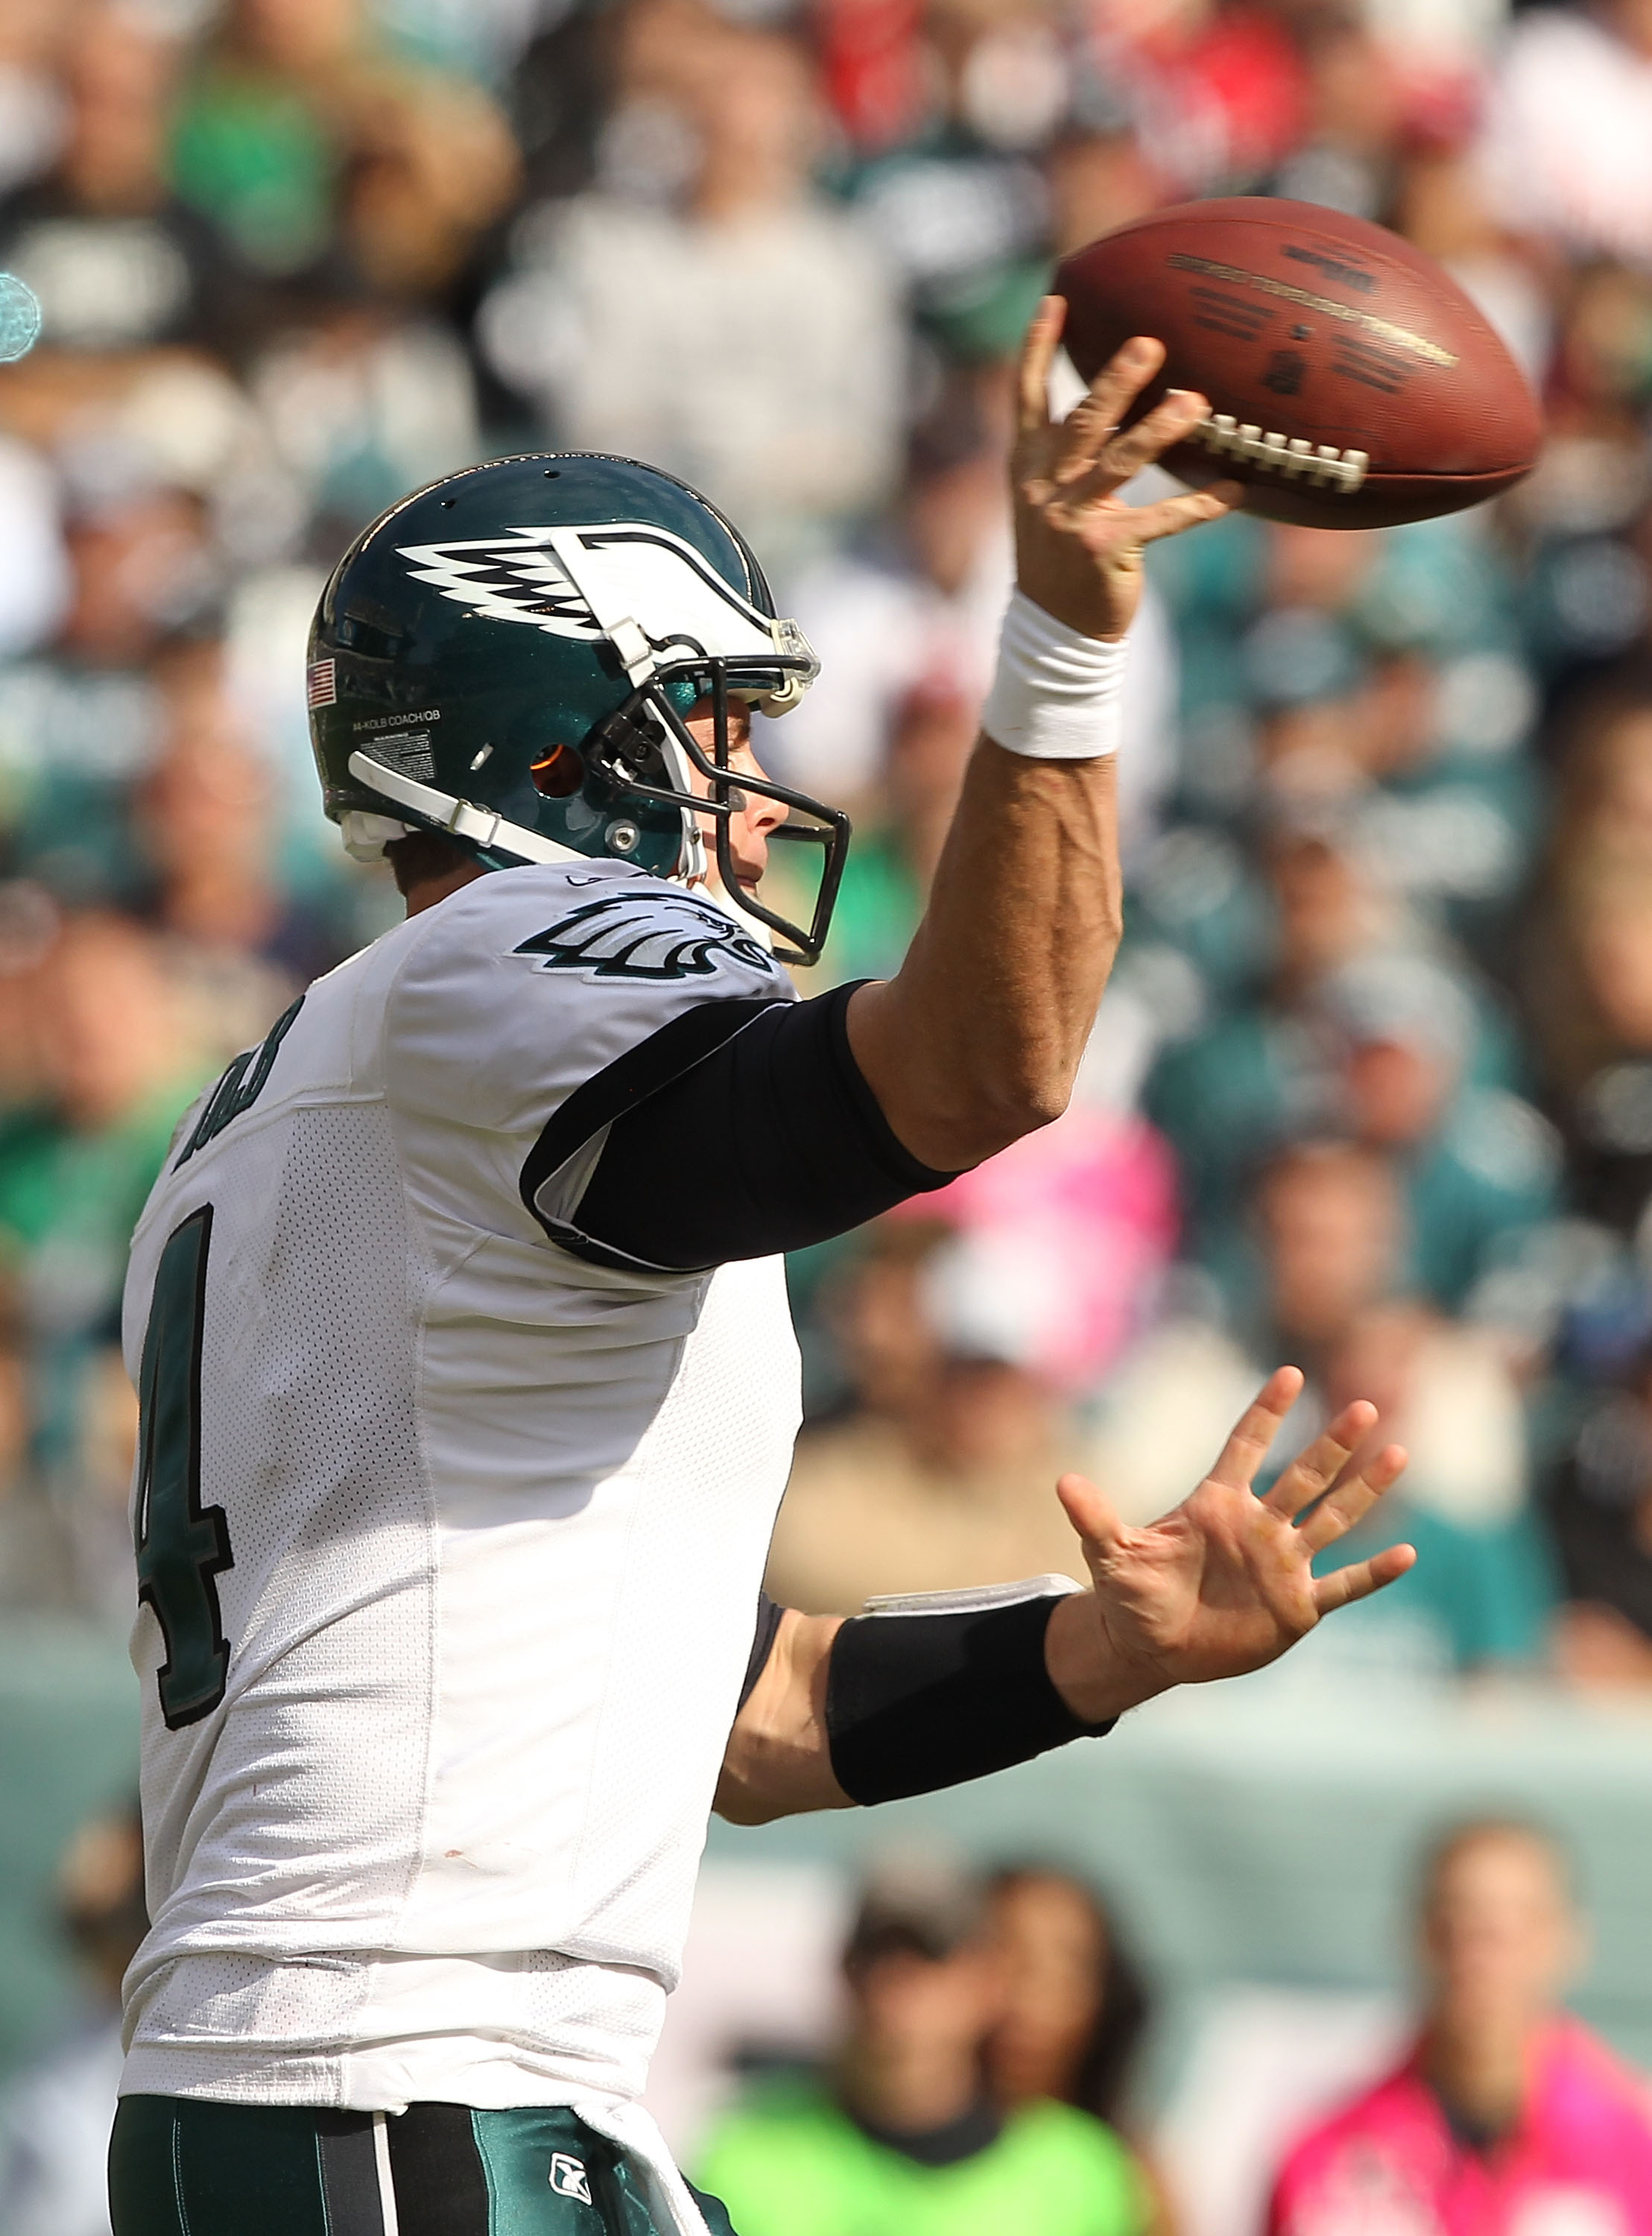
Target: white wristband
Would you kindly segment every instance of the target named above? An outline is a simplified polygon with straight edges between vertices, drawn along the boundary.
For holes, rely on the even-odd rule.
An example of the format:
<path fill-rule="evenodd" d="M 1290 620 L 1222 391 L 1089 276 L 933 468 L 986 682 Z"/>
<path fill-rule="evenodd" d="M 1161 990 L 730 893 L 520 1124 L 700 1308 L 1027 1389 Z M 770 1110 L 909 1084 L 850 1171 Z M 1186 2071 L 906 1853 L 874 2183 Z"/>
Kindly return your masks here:
<path fill-rule="evenodd" d="M 996 674 L 982 711 L 980 726 L 989 738 L 1013 753 L 1036 759 L 1094 759 L 1114 753 L 1121 739 L 1120 696 L 1127 641 L 1091 638 L 1059 622 L 1018 589 L 1013 592 L 1002 624 Z"/>

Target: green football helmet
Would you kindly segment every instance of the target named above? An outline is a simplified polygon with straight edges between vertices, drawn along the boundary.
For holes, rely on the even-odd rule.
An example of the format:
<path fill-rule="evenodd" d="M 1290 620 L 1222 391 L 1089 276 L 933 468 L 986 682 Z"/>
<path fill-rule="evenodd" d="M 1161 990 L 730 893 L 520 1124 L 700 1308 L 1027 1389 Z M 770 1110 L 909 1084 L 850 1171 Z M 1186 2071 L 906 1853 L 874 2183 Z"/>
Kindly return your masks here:
<path fill-rule="evenodd" d="M 728 899 L 783 940 L 781 959 L 813 963 L 823 944 L 850 835 L 847 816 L 806 794 L 730 766 L 730 707 L 738 700 L 780 714 L 803 697 L 819 666 L 798 625 L 778 616 L 762 569 L 742 536 L 710 502 L 670 475 L 622 457 L 569 452 L 503 458 L 454 473 L 403 498 L 357 537 L 325 585 L 311 630 L 306 670 L 311 732 L 327 812 L 360 859 L 410 830 L 436 831 L 460 843 L 487 868 L 582 858 L 620 858 L 685 883 L 706 876 L 705 824 Z M 729 819 L 751 792 L 785 806 L 790 819 L 771 835 L 820 847 L 820 877 L 808 925 L 792 923 L 740 887 L 729 847 Z M 690 733 L 685 717 L 704 699 L 716 717 L 709 756 Z"/>

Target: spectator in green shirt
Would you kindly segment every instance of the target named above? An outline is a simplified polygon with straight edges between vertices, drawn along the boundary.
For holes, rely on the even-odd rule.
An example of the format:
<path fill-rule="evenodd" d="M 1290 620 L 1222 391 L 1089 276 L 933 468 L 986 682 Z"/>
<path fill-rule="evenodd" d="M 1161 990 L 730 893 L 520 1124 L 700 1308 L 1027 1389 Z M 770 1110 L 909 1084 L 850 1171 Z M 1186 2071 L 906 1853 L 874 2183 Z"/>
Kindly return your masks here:
<path fill-rule="evenodd" d="M 753 2095 L 714 2133 L 696 2178 L 724 2199 L 740 2236 L 1141 2236 L 1154 2215 L 1150 2191 L 1134 2158 L 1109 2127 L 1070 2104 L 1032 2099 L 1004 2112 L 987 2092 L 982 2061 L 1005 2004 L 1004 1952 L 989 1932 L 978 1888 L 938 1869 L 910 1868 L 872 1881 L 843 1956 L 850 2011 L 844 2042 L 827 2076 L 770 2083 Z"/>

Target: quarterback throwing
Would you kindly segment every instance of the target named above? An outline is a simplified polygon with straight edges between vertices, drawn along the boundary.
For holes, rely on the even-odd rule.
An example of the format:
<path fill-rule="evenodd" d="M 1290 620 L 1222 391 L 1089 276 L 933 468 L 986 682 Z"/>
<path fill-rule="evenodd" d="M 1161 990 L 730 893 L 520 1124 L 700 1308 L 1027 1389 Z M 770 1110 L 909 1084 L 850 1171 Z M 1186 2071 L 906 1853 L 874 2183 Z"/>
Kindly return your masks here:
<path fill-rule="evenodd" d="M 779 963 L 819 954 L 849 834 L 840 812 L 768 780 L 751 756 L 750 709 L 783 713 L 810 686 L 816 662 L 736 529 L 691 489 L 643 464 L 583 454 L 504 459 L 451 476 L 391 508 L 339 562 L 317 613 L 307 681 L 324 806 L 354 852 L 390 858 L 408 920 L 310 989 L 187 1116 L 134 1238 L 125 1321 L 141 1414 L 134 1513 L 150 1931 L 127 1981 L 128 2058 L 110 2164 L 117 2236 L 701 2235 L 727 2218 L 685 2184 L 639 2103 L 712 1805 L 737 1821 L 878 1801 L 972 1778 L 1090 1733 L 1166 1687 L 1250 1670 L 1410 1564 L 1403 1547 L 1316 1582 L 1310 1565 L 1394 1480 L 1404 1456 L 1371 1449 L 1374 1409 L 1355 1404 L 1259 1499 L 1249 1485 L 1300 1378 L 1275 1373 L 1187 1502 L 1150 1529 L 1126 1529 L 1082 1479 L 1060 1483 L 1089 1588 L 1052 1577 L 849 1620 L 807 1619 L 760 1600 L 763 1563 L 798 1422 L 798 1375 L 779 1253 L 848 1228 L 987 1156 L 1063 1108 L 1119 935 L 1112 722 L 1144 543 L 1218 515 L 1223 490 L 1129 509 L 1117 491 L 1203 415 L 1203 398 L 1174 393 L 1126 434 L 1118 428 L 1162 353 L 1133 341 L 1059 427 L 1045 404 L 1061 306 L 1046 302 L 1026 344 L 1013 470 L 1019 577 L 980 737 L 922 925 L 895 977 L 801 1001 Z M 782 838 L 816 858 L 813 900 L 792 922 L 762 891 L 769 848 Z"/>

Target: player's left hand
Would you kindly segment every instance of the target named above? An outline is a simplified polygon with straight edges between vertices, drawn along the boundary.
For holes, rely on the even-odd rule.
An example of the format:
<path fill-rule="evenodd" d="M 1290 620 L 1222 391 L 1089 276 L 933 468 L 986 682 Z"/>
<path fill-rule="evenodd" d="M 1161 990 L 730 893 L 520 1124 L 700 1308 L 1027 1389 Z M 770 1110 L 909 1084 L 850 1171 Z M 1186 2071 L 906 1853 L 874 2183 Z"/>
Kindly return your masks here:
<path fill-rule="evenodd" d="M 1235 1429 L 1214 1468 L 1182 1505 L 1146 1529 L 1126 1526 L 1098 1488 L 1076 1474 L 1062 1478 L 1057 1492 L 1080 1538 L 1093 1590 L 1062 1603 L 1052 1621 L 1046 1651 L 1052 1675 L 1075 1713 L 1098 1721 L 1170 1687 L 1242 1674 L 1275 1660 L 1328 1614 L 1392 1582 L 1414 1565 L 1415 1549 L 1403 1543 L 1321 1578 L 1313 1576 L 1312 1560 L 1360 1522 L 1402 1472 L 1406 1454 L 1390 1444 L 1351 1472 L 1348 1463 L 1376 1424 L 1376 1408 L 1362 1401 L 1348 1405 L 1259 1499 L 1250 1484 L 1303 1383 L 1296 1368 L 1277 1370 Z"/>
<path fill-rule="evenodd" d="M 1134 508 L 1118 495 L 1124 484 L 1196 426 L 1210 408 L 1204 397 L 1174 389 L 1134 425 L 1121 433 L 1121 420 L 1165 359 L 1162 344 L 1144 336 L 1128 341 L 1098 374 L 1087 394 L 1063 422 L 1051 420 L 1047 385 L 1067 306 L 1060 296 L 1043 298 L 1026 337 L 1019 364 L 1018 428 L 1010 466 L 1015 517 L 1017 587 L 1052 617 L 1090 636 L 1117 639 L 1127 631 L 1140 600 L 1144 544 L 1220 516 L 1243 497 L 1242 487 L 1231 482 Z"/>

